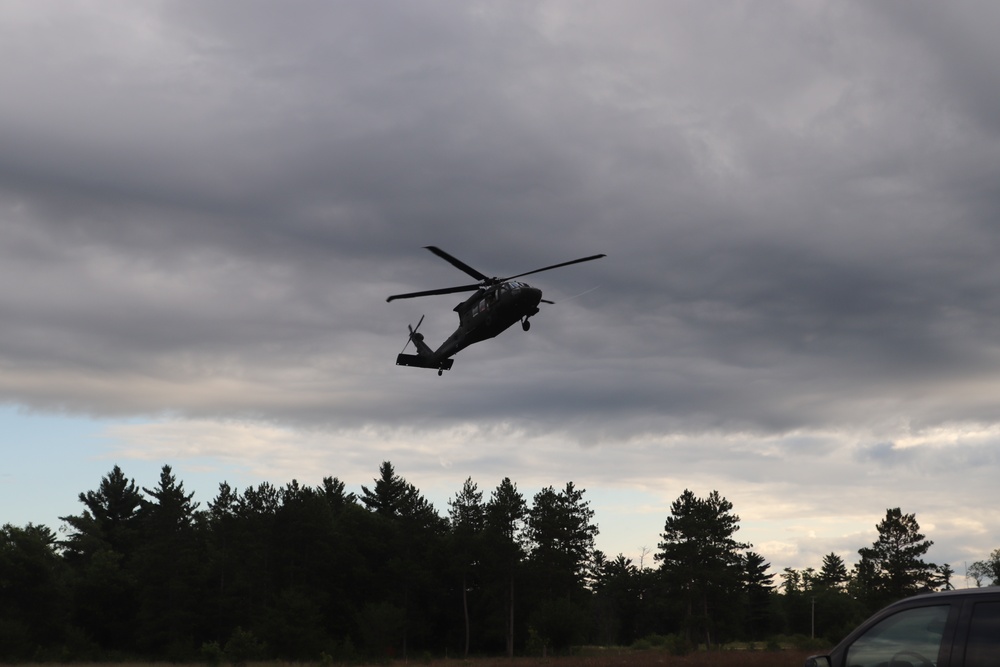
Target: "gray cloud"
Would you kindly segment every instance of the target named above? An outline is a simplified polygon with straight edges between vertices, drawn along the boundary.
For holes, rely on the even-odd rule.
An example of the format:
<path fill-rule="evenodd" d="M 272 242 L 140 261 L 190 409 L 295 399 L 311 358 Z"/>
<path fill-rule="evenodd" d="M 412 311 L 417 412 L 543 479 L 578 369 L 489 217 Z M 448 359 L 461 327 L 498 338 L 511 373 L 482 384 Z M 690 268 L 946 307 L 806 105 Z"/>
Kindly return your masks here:
<path fill-rule="evenodd" d="M 913 432 L 996 423 L 998 145 L 995 13 L 987 3 L 797 3 L 754 8 L 633 2 L 611 8 L 557 3 L 376 5 L 174 2 L 157 8 L 120 3 L 95 9 L 34 3 L 0 9 L 0 82 L 6 94 L 0 117 L 0 399 L 15 404 L 98 415 L 171 415 L 204 419 L 246 417 L 305 428 L 412 428 L 425 433 L 471 422 L 623 451 L 662 436 L 735 438 L 814 461 L 857 443 L 892 443 Z M 446 378 L 392 366 L 410 324 L 427 314 L 423 329 L 433 343 L 454 329 L 453 296 L 385 304 L 387 294 L 464 283 L 467 277 L 420 248 L 437 244 L 490 275 L 505 275 L 600 251 L 607 259 L 530 278 L 553 299 L 527 337 L 517 330 L 463 352 Z M 920 465 L 922 453 L 888 444 L 862 444 L 854 465 Z"/>
<path fill-rule="evenodd" d="M 638 5 L 612 17 L 602 10 L 565 12 L 558 5 L 515 8 L 373 8 L 300 5 L 290 12 L 250 3 L 235 18 L 226 6 L 174 5 L 158 16 L 132 9 L 118 25 L 105 26 L 82 10 L 6 47 L 33 54 L 34 77 L 9 64 L 3 76 L 20 92 L 6 120 L 4 237 L 21 246 L 8 254 L 33 289 L 18 291 L 27 322 L 74 338 L 48 350 L 86 365 L 95 359 L 88 338 L 118 359 L 187 353 L 247 355 L 266 367 L 275 336 L 313 348 L 317 329 L 372 332 L 364 363 L 386 357 L 378 333 L 422 309 L 450 311 L 446 298 L 389 310 L 371 299 L 379 290 L 452 283 L 465 278 L 418 248 L 437 243 L 490 272 L 517 271 L 584 252 L 608 251 L 606 262 L 538 277 L 538 283 L 567 295 L 601 286 L 573 308 L 595 311 L 573 323 L 593 327 L 581 357 L 656 358 L 657 377 L 641 377 L 637 394 L 672 396 L 676 372 L 686 375 L 684 393 L 722 415 L 741 394 L 728 380 L 757 371 L 775 399 L 822 374 L 830 384 L 936 382 L 941 376 L 981 369 L 994 326 L 992 209 L 954 189 L 957 169 L 975 175 L 986 161 L 981 138 L 994 135 L 978 95 L 950 98 L 961 86 L 945 74 L 984 56 L 954 35 L 977 24 L 975 15 L 913 6 L 880 20 L 858 5 L 751 18 L 731 7 L 704 14 Z M 151 34 L 148 46 L 121 30 L 138 25 Z M 607 381 L 637 373 L 626 364 Z M 935 67 L 897 70 L 905 60 Z"/>

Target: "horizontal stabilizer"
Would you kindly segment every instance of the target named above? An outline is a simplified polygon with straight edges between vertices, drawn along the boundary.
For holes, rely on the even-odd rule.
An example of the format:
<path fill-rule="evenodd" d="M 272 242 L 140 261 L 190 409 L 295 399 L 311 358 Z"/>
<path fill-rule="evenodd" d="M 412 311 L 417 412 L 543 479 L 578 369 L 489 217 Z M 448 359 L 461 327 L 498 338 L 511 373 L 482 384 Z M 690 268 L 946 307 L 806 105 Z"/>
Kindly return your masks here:
<path fill-rule="evenodd" d="M 454 362 L 452 358 L 436 361 L 436 362 L 427 357 L 417 355 L 403 354 L 398 354 L 396 364 L 406 366 L 443 370 L 450 370 Z"/>

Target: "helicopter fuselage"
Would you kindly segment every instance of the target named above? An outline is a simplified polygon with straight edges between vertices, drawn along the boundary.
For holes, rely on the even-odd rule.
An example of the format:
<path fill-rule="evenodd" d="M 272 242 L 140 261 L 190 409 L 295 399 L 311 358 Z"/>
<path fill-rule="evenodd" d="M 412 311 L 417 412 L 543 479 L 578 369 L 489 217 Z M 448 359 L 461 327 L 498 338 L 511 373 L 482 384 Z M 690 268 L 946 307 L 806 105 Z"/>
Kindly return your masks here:
<path fill-rule="evenodd" d="M 527 318 L 539 312 L 538 306 L 542 296 L 541 290 L 518 281 L 507 281 L 476 292 L 467 300 L 457 305 L 454 309 L 459 315 L 459 328 L 432 354 L 436 360 L 442 360 L 452 356 L 468 346 L 496 336 L 517 322 L 527 323 Z"/>
<path fill-rule="evenodd" d="M 452 356 L 470 345 L 495 337 L 519 320 L 526 332 L 529 328 L 529 318 L 539 312 L 539 304 L 543 301 L 541 290 L 514 279 L 520 277 L 601 258 L 604 254 L 593 255 L 555 264 L 504 278 L 491 278 L 435 246 L 425 246 L 429 251 L 476 279 L 480 283 L 391 295 L 385 300 L 405 299 L 462 292 L 474 292 L 471 296 L 454 308 L 459 317 L 459 327 L 437 350 L 432 350 L 424 341 L 424 335 L 418 332 L 423 316 L 415 327 L 409 326 L 409 340 L 416 348 L 417 354 L 397 354 L 397 365 L 436 369 L 439 375 L 453 366 Z"/>

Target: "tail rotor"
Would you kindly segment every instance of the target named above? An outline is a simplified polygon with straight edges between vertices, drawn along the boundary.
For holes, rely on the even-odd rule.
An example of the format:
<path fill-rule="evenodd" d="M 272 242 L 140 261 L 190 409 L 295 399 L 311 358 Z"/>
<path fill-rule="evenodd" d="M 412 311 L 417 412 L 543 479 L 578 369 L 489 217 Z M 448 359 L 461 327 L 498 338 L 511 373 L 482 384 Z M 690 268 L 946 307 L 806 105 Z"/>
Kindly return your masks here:
<path fill-rule="evenodd" d="M 409 337 L 400 354 L 402 354 L 410 344 L 412 342 L 419 351 L 420 346 L 419 343 L 422 343 L 424 338 L 422 334 L 418 333 L 418 330 L 423 321 L 425 316 L 423 314 L 415 327 L 408 324 L 409 333 Z"/>

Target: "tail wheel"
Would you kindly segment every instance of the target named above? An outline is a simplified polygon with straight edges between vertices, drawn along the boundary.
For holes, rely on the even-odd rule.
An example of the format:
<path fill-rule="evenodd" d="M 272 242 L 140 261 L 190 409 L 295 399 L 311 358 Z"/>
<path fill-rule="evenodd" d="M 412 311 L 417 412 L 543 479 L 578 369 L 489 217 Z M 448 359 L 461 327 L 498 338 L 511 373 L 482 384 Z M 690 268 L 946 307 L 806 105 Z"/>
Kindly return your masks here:
<path fill-rule="evenodd" d="M 526 318 L 521 322 L 522 328 L 525 332 L 529 331 L 531 325 L 530 321 Z"/>

